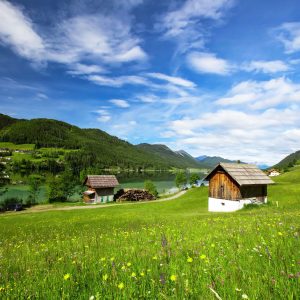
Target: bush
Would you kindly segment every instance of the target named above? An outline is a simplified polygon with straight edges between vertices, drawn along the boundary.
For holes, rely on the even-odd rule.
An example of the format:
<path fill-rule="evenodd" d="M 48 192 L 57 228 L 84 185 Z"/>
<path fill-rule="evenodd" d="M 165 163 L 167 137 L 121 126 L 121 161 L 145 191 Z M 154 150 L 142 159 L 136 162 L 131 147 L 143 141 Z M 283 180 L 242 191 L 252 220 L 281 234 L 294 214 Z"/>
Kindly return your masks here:
<path fill-rule="evenodd" d="M 150 193 L 155 197 L 159 196 L 158 195 L 158 192 L 156 187 L 152 181 L 150 180 L 146 180 L 144 183 L 144 189 Z"/>

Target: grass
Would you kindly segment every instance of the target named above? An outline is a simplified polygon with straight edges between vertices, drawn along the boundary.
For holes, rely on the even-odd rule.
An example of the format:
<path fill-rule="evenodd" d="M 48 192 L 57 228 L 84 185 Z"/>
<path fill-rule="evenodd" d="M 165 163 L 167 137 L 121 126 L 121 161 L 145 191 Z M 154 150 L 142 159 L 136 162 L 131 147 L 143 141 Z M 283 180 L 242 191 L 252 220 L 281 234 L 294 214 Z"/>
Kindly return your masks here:
<path fill-rule="evenodd" d="M 295 170 L 276 179 L 277 184 L 269 188 L 270 205 L 226 214 L 207 212 L 207 187 L 192 189 L 178 199 L 164 202 L 110 207 L 103 209 L 87 209 L 72 211 L 58 211 L 1 215 L 0 220 L 0 274 L 0 298 L 5 299 L 216 299 L 216 294 L 223 299 L 298 299 L 300 287 L 300 232 L 299 227 L 300 207 L 299 202 L 300 186 L 294 181 L 299 175 L 299 170 Z"/>
<path fill-rule="evenodd" d="M 34 150 L 35 145 L 33 144 L 16 144 L 9 142 L 0 142 L 0 148 L 4 148 L 12 150 Z"/>

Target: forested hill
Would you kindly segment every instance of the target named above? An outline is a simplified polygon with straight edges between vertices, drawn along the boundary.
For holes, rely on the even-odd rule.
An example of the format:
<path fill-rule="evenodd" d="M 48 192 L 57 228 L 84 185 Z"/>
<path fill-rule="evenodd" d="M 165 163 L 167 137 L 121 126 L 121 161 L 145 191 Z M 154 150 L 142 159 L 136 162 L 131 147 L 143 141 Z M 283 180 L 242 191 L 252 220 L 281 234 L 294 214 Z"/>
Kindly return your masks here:
<path fill-rule="evenodd" d="M 71 149 L 78 149 L 78 151 L 72 151 L 65 158 L 78 169 L 93 167 L 98 168 L 118 167 L 125 168 L 154 168 L 165 169 L 173 167 L 181 168 L 186 167 L 199 167 L 196 161 L 194 164 L 189 161 L 184 161 L 181 159 L 176 160 L 161 156 L 157 153 L 150 153 L 140 148 L 98 129 L 82 129 L 64 122 L 48 119 L 42 119 L 22 120 L 14 119 L 4 115 L 0 115 L 0 124 L 4 124 L 0 129 L 0 141 L 5 142 L 11 142 L 17 144 L 35 144 L 35 148 L 48 147 Z"/>
<path fill-rule="evenodd" d="M 300 161 L 300 150 L 299 150 L 285 157 L 285 158 L 275 165 L 273 167 L 281 169 L 283 169 L 294 166 L 297 162 L 298 161 Z"/>

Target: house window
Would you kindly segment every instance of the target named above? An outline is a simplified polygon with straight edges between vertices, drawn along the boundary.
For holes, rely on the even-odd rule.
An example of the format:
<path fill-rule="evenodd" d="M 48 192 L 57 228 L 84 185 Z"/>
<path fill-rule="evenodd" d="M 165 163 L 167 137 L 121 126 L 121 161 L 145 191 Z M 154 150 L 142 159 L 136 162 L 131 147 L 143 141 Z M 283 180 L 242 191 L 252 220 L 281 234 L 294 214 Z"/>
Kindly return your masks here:
<path fill-rule="evenodd" d="M 223 206 L 225 206 L 225 203 L 223 202 L 220 204 Z"/>

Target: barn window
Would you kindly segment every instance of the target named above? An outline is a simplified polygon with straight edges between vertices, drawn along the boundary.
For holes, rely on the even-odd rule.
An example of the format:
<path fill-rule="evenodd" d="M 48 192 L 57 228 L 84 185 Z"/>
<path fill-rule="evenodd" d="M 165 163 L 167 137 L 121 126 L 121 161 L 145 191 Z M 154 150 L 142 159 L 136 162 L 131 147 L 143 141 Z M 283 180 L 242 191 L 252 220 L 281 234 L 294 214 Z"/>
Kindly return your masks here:
<path fill-rule="evenodd" d="M 225 206 L 225 203 L 223 202 L 220 204 L 223 206 Z"/>

